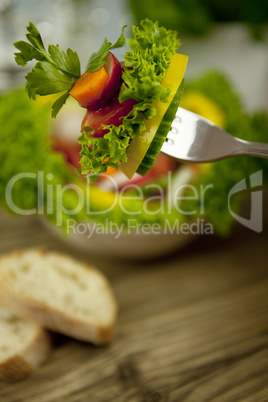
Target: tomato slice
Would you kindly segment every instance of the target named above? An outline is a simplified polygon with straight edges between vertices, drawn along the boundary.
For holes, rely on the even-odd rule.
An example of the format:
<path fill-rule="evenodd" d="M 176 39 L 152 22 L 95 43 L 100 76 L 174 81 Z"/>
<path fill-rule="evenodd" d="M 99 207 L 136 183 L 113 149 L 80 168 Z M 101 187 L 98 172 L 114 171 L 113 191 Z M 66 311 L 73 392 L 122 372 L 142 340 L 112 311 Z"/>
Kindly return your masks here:
<path fill-rule="evenodd" d="M 122 103 L 119 103 L 118 96 L 119 95 L 115 95 L 112 99 L 106 106 L 96 111 L 90 111 L 88 110 L 82 122 L 81 131 L 85 131 L 88 135 L 96 138 L 99 137 L 103 137 L 109 131 L 102 129 L 108 125 L 113 125 L 118 126 L 122 124 L 121 118 L 127 115 L 133 108 L 133 107 L 137 102 L 132 99 L 128 99 Z"/>

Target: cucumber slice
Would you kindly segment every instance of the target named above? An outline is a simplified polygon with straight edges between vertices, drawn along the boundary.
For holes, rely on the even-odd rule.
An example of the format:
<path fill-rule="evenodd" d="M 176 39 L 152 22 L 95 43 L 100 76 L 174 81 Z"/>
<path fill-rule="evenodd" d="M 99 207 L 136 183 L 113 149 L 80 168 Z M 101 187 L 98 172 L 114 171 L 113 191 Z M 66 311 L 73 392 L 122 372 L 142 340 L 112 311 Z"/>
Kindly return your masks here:
<path fill-rule="evenodd" d="M 169 101 L 165 103 L 159 102 L 153 99 L 152 104 L 156 110 L 156 114 L 150 119 L 144 120 L 145 128 L 141 133 L 132 140 L 127 150 L 127 161 L 120 164 L 120 170 L 130 179 L 136 173 L 146 154 L 155 136 L 160 124 L 172 101 L 183 79 L 187 64 L 188 58 L 189 57 L 183 54 L 177 53 L 171 56 L 171 61 L 165 77 L 161 84 L 164 88 L 168 88 L 170 90 Z"/>
<path fill-rule="evenodd" d="M 182 97 L 184 86 L 184 79 L 180 85 L 175 95 L 164 116 L 161 122 L 152 142 L 147 152 L 138 168 L 137 173 L 144 175 L 149 171 L 153 164 L 157 156 L 158 155 L 170 129 L 180 103 Z"/>

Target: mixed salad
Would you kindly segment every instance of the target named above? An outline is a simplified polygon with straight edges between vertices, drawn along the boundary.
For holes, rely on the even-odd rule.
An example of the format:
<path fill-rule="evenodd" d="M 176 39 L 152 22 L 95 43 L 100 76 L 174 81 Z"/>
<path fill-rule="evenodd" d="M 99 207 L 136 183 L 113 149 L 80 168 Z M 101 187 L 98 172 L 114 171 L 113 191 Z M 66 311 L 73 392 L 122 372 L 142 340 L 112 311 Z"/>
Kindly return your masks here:
<path fill-rule="evenodd" d="M 130 139 L 117 135 L 125 124 L 104 124 L 102 137 L 98 127 L 88 123 L 88 116 L 99 116 L 98 111 L 105 111 L 107 104 L 101 106 L 102 96 L 91 102 L 78 81 L 83 77 L 77 69 L 77 77 L 71 77 L 70 70 L 61 73 L 64 64 L 79 59 L 70 49 L 66 54 L 58 47 L 49 47 L 47 55 L 43 55 L 44 50 L 38 31 L 30 24 L 28 38 L 32 45 L 17 41 L 16 45 L 21 52 L 15 58 L 22 65 L 34 57 L 39 62 L 27 76 L 27 92 L 32 97 L 37 97 L 33 103 L 22 89 L 0 95 L 0 137 L 1 141 L 0 158 L 2 163 L 0 171 L 0 205 L 10 212 L 18 215 L 41 212 L 53 223 L 66 229 L 70 215 L 77 222 L 109 220 L 120 225 L 135 217 L 138 224 L 146 223 L 163 225 L 168 220 L 171 225 L 179 219 L 180 224 L 202 218 L 212 223 L 216 233 L 227 236 L 234 222 L 228 206 L 228 195 L 231 188 L 238 182 L 259 169 L 263 169 L 264 179 L 268 179 L 267 160 L 245 157 L 235 158 L 204 165 L 190 165 L 180 164 L 156 152 L 148 153 L 154 140 L 149 141 L 147 150 L 143 150 L 149 159 L 141 165 L 145 169 L 139 174 L 135 164 L 131 165 L 134 175 L 130 179 L 117 168 L 129 163 L 121 159 L 123 152 L 119 152 L 118 141 L 129 144 Z M 267 142 L 268 116 L 264 112 L 249 116 L 245 114 L 237 96 L 226 79 L 215 71 L 185 85 L 180 105 L 211 120 L 236 136 L 249 140 Z M 181 83 L 188 58 L 181 55 L 179 65 L 175 55 L 169 53 L 166 76 L 175 64 L 181 76 L 169 92 L 159 81 L 150 100 L 138 102 L 131 91 L 131 98 L 122 99 L 122 104 L 132 98 L 136 102 L 129 113 L 131 125 L 134 121 L 133 132 L 140 132 L 123 151 L 126 155 L 133 140 L 137 141 L 144 128 L 143 124 L 151 124 L 147 111 L 165 104 L 169 105 L 165 117 L 177 96 L 181 99 Z M 66 121 L 72 114 L 71 110 L 83 110 L 69 96 L 70 92 L 87 107 L 82 125 L 85 129 L 78 143 L 76 139 L 79 133 L 75 133 L 73 139 L 61 136 L 62 126 L 55 124 L 61 120 Z M 209 190 L 202 205 L 198 196 L 193 197 L 190 187 L 186 189 L 180 210 L 170 203 L 169 190 L 181 183 L 181 176 L 186 174 L 187 181 L 199 191 L 208 186 Z M 96 55 L 90 60 L 99 59 L 104 64 L 93 71 L 86 72 L 86 82 L 89 73 L 107 76 L 113 75 L 111 65 L 119 65 L 110 51 L 112 44 L 107 43 L 101 57 Z M 120 74 L 119 87 L 107 103 L 117 112 L 120 103 L 119 99 L 124 78 L 135 68 L 120 64 Z M 100 176 L 91 185 L 84 179 L 89 167 L 88 162 L 94 167 L 96 173 L 106 170 L 105 177 Z M 73 185 L 78 185 L 88 201 L 77 209 L 77 192 L 73 191 Z M 243 197 L 241 193 L 232 198 L 232 211 L 238 211 Z M 164 92 L 169 96 L 173 92 L 174 98 L 165 103 L 153 98 Z M 113 152 L 119 157 L 117 162 L 109 163 L 106 152 Z M 114 188 L 109 188 L 110 176 L 117 184 L 118 195 Z M 50 117 L 50 111 L 55 116 L 65 102 L 66 104 L 54 122 Z M 80 162 L 80 151 L 83 159 L 82 175 L 77 173 Z M 163 119 L 153 125 L 156 137 Z M 96 143 L 99 150 L 100 159 L 93 159 Z M 162 30 L 147 20 L 144 29 L 149 26 Z M 49 86 L 44 82 L 47 74 L 52 80 Z M 108 79 L 100 86 L 104 94 Z M 59 89 L 66 92 L 55 100 Z M 149 70 L 149 76 L 155 80 L 154 71 Z M 58 77 L 66 81 L 58 86 Z M 142 197 L 135 186 L 135 182 L 142 191 Z M 160 144 L 165 135 L 160 131 Z M 90 98 L 97 93 L 95 86 Z M 146 65 L 140 57 L 138 64 Z M 137 106 L 140 112 L 132 114 Z M 56 62 L 62 69 L 57 71 Z M 137 38 L 132 43 L 135 49 Z M 167 38 L 171 33 L 164 31 Z M 58 197 L 59 192 L 61 196 L 60 205 Z M 124 197 L 120 198 L 122 188 Z M 98 85 L 103 81 L 95 80 Z M 144 91 L 141 84 L 139 91 Z M 7 192 L 12 186 L 12 193 Z M 117 44 L 122 40 L 122 34 Z M 156 53 L 157 46 L 153 46 Z M 126 91 L 131 88 L 130 83 Z"/>
<path fill-rule="evenodd" d="M 143 174 L 148 172 L 160 150 L 170 128 L 182 95 L 182 82 L 187 63 L 187 56 L 175 52 L 180 44 L 175 32 L 161 27 L 146 18 L 133 28 L 133 38 L 129 40 L 130 50 L 125 54 L 124 61 L 120 63 L 111 51 L 116 48 L 123 46 L 125 42 L 123 26 L 121 35 L 114 45 L 105 39 L 99 51 L 90 56 L 85 72 L 81 75 L 80 62 L 77 53 L 68 48 L 66 54 L 59 45 L 49 45 L 46 52 L 40 33 L 32 23 L 29 24 L 27 38 L 29 42 L 20 41 L 13 44 L 20 52 L 15 54 L 16 63 L 23 66 L 33 59 L 37 59 L 37 64 L 26 76 L 26 89 L 30 98 L 36 99 L 36 95 L 46 96 L 56 93 L 62 93 L 52 106 L 52 117 L 55 117 L 70 95 L 74 98 L 87 110 L 82 123 L 79 141 L 82 146 L 81 173 L 92 176 L 107 171 L 107 167 L 120 168 L 130 179 L 136 172 Z"/>
<path fill-rule="evenodd" d="M 183 202 L 182 209 L 194 212 L 189 215 L 182 215 L 174 208 L 168 209 L 168 200 L 165 192 L 147 206 L 152 213 L 145 212 L 143 205 L 149 192 L 141 201 L 137 196 L 124 201 L 126 207 L 124 210 L 114 203 L 115 192 L 102 187 L 100 179 L 93 184 L 88 185 L 81 175 L 76 174 L 74 158 L 79 161 L 79 149 L 75 140 L 71 143 L 76 145 L 70 148 L 69 140 L 57 144 L 56 137 L 50 138 L 51 127 L 50 112 L 52 99 L 40 98 L 35 102 L 30 101 L 24 90 L 20 89 L 0 95 L 0 122 L 1 126 L 0 137 L 1 142 L 0 153 L 1 164 L 0 175 L 0 205 L 10 213 L 21 214 L 35 213 L 40 203 L 38 194 L 42 194 L 42 210 L 47 219 L 57 225 L 59 213 L 61 217 L 61 226 L 65 230 L 70 215 L 65 211 L 73 211 L 71 218 L 79 222 L 91 221 L 102 222 L 107 219 L 120 225 L 135 217 L 139 224 L 146 223 L 163 225 L 167 219 L 172 225 L 178 218 L 182 224 L 185 220 L 193 221 L 201 216 L 199 201 L 190 197 Z M 262 112 L 249 116 L 245 115 L 237 96 L 226 79 L 217 73 L 212 73 L 186 84 L 182 102 L 182 106 L 207 117 L 244 139 L 267 142 L 268 122 L 268 115 Z M 262 169 L 266 183 L 268 179 L 267 160 L 257 158 L 241 157 L 224 160 L 206 165 L 194 165 L 196 174 L 192 176 L 191 181 L 197 189 L 212 183 L 213 187 L 206 197 L 202 217 L 213 224 L 216 233 L 224 236 L 229 234 L 234 221 L 228 209 L 227 199 L 230 188 L 248 175 Z M 138 176 L 142 180 L 149 180 L 140 184 L 141 188 L 147 184 L 160 184 L 161 188 L 167 189 L 169 175 L 173 184 L 186 165 L 169 165 L 174 162 L 166 159 L 164 165 L 160 159 L 154 162 L 159 169 L 150 169 L 151 178 L 147 176 Z M 90 205 L 90 211 L 85 207 L 77 209 L 77 194 L 69 188 L 62 192 L 61 209 L 57 208 L 57 188 L 64 188 L 69 184 L 76 184 L 84 191 Z M 17 178 L 12 186 L 12 206 L 7 197 L 7 189 L 13 178 Z M 234 199 L 233 211 L 239 211 L 242 199 L 241 195 Z M 41 180 L 38 180 L 38 172 L 42 172 Z M 125 191 L 134 192 L 132 187 Z M 110 209 L 104 214 L 102 213 L 104 209 Z M 55 152 L 57 146 L 61 147 Z M 18 209 L 14 211 L 13 205 Z M 112 170 L 112 175 L 117 174 Z"/>

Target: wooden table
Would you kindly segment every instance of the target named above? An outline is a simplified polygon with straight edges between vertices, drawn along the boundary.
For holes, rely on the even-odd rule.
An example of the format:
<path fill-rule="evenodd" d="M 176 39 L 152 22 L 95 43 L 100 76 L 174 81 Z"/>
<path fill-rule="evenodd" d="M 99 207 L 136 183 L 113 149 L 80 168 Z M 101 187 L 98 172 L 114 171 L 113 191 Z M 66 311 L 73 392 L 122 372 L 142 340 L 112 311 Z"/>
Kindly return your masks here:
<path fill-rule="evenodd" d="M 101 401 L 156 402 L 160 401 L 215 402 L 261 402 L 268 401 L 268 233 L 266 221 L 264 233 L 256 234 L 240 227 L 236 228 L 231 238 L 223 240 L 216 237 L 200 237 L 183 250 L 152 262 L 129 262 L 93 261 L 110 279 L 114 287 L 120 306 L 117 336 L 113 344 L 107 347 L 98 347 L 61 337 L 56 338 L 56 345 L 49 360 L 28 379 L 14 384 L 0 382 L 0 401 L 4 402 Z M 5 253 L 14 249 L 40 245 L 55 250 L 64 251 L 83 260 L 92 261 L 87 254 L 68 249 L 64 243 L 57 240 L 41 226 L 38 220 L 32 217 L 18 218 L 10 217 L 0 213 L 0 253 Z"/>

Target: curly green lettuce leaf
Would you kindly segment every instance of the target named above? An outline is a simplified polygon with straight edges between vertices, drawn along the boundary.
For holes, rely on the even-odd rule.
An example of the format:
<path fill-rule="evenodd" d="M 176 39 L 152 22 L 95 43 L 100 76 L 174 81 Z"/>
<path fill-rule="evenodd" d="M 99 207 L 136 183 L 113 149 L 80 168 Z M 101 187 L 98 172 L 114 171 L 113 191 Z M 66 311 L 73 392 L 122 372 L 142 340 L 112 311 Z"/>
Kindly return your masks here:
<path fill-rule="evenodd" d="M 0 123 L 2 127 L 0 134 L 1 147 L 0 150 L 1 166 L 0 175 L 0 205 L 9 210 L 10 205 L 6 196 L 6 189 L 9 182 L 19 174 L 34 175 L 43 170 L 45 165 L 48 165 L 51 158 L 46 128 L 49 114 L 49 109 L 45 104 L 42 108 L 34 107 L 27 97 L 24 91 L 20 90 L 0 97 Z M 37 181 L 29 177 L 18 179 L 14 182 L 12 192 L 13 202 L 19 208 L 25 210 L 30 210 L 37 207 Z M 51 157 L 56 158 L 56 155 Z"/>
<path fill-rule="evenodd" d="M 141 131 L 145 129 L 144 119 L 151 119 L 155 114 L 155 107 L 150 103 L 146 102 L 142 102 L 135 105 L 129 114 L 122 119 L 122 124 L 118 127 L 111 125 L 103 128 L 109 130 L 109 132 L 103 136 L 105 137 L 95 138 L 87 136 L 84 131 L 78 140 L 82 146 L 81 154 L 82 158 L 80 162 L 82 166 L 81 173 L 86 174 L 90 172 L 93 180 L 96 179 L 98 174 L 106 171 L 109 166 L 117 168 L 119 163 L 127 160 L 126 152 L 131 140 L 137 136 Z"/>
<path fill-rule="evenodd" d="M 167 102 L 170 91 L 162 86 L 161 83 L 166 74 L 170 64 L 170 58 L 176 51 L 180 43 L 175 32 L 167 30 L 157 24 L 147 19 L 141 22 L 139 26 L 133 28 L 133 38 L 129 42 L 131 50 L 126 53 L 123 76 L 123 83 L 120 91 L 119 98 L 120 104 L 128 99 L 135 99 L 138 103 L 127 117 L 122 119 L 122 125 L 118 127 L 112 125 L 104 128 L 109 129 L 109 133 L 102 138 L 88 138 L 85 133 L 78 139 L 82 146 L 81 156 L 82 174 L 89 174 L 93 175 L 107 171 L 107 166 L 118 167 L 119 162 L 125 162 L 127 159 L 126 151 L 132 139 L 136 137 L 145 127 L 144 120 L 152 118 L 155 113 L 155 109 L 151 104 L 154 99 L 160 102 Z"/>
<path fill-rule="evenodd" d="M 83 188 L 84 183 L 59 153 L 53 152 L 47 131 L 50 108 L 50 103 L 35 104 L 31 102 L 23 90 L 18 90 L 0 96 L 0 124 L 2 128 L 0 132 L 0 140 L 1 144 L 0 151 L 1 166 L 0 173 L 0 206 L 8 212 L 17 215 L 37 214 L 46 215 L 47 219 L 65 228 L 69 218 L 73 218 L 79 221 L 84 221 L 89 218 L 85 206 L 72 215 L 68 214 L 68 210 L 75 210 L 77 203 L 77 193 L 64 187 L 70 183 Z M 91 209 L 96 209 L 94 202 Z"/>
<path fill-rule="evenodd" d="M 122 102 L 129 98 L 137 100 L 139 102 L 145 99 L 151 100 L 155 99 L 161 102 L 168 102 L 169 91 L 161 86 L 161 82 L 165 76 L 170 64 L 170 59 L 180 45 L 176 32 L 158 26 L 158 24 L 146 19 L 140 22 L 139 26 L 133 26 L 133 39 L 128 40 L 131 51 L 125 53 L 124 61 L 123 84 L 120 92 L 119 99 Z"/>

